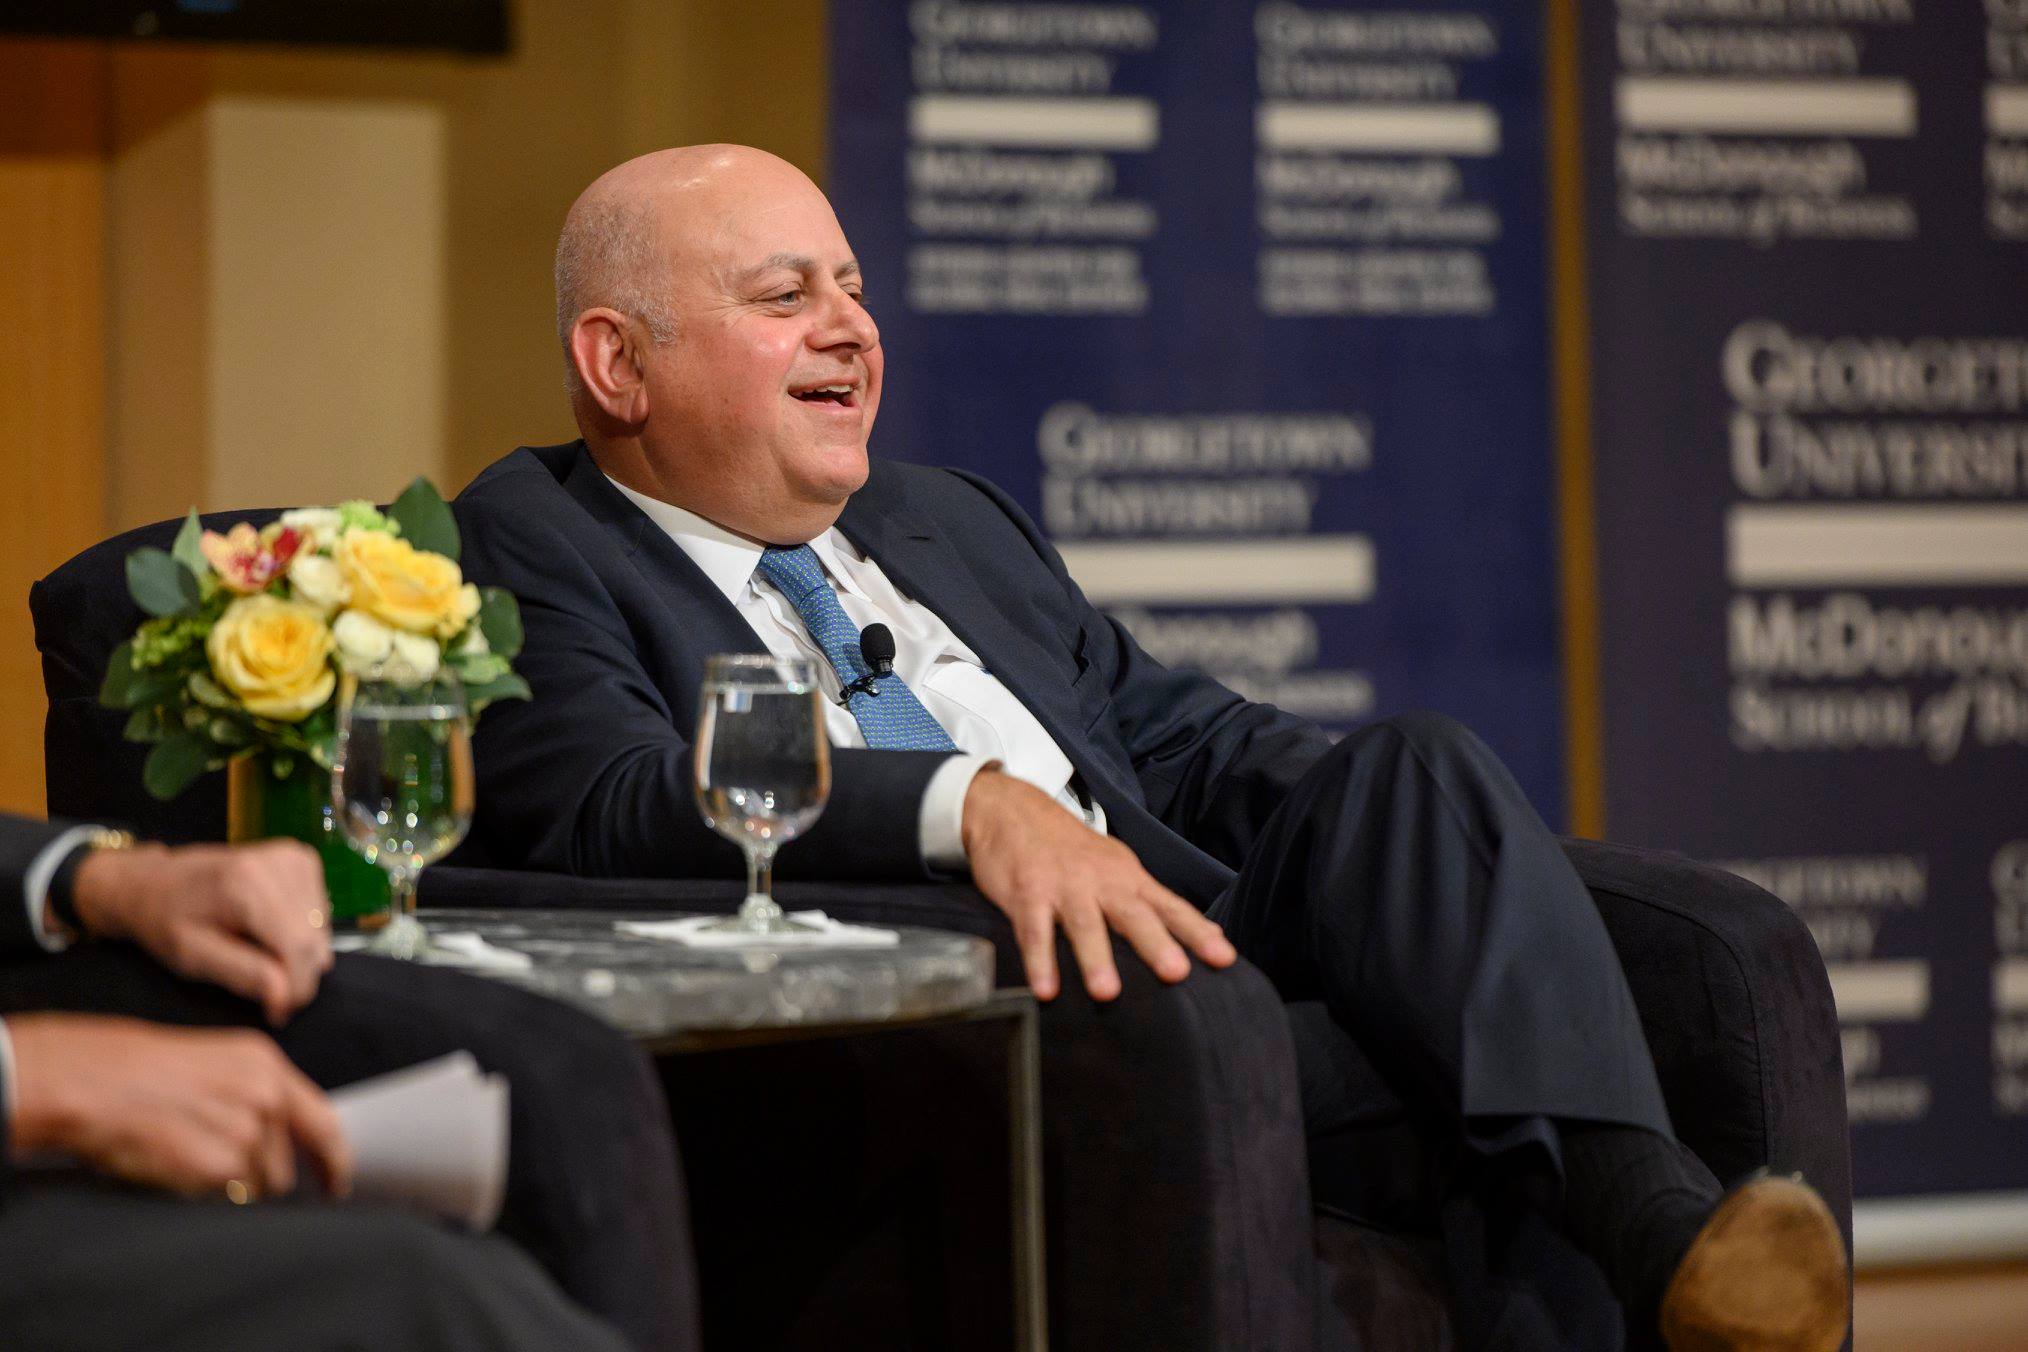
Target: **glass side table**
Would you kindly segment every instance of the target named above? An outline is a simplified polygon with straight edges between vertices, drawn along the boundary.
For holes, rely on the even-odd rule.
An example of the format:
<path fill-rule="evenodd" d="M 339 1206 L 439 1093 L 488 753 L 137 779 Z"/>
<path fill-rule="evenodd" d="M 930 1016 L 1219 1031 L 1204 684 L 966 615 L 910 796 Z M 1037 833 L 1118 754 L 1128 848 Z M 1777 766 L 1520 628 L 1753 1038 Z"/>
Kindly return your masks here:
<path fill-rule="evenodd" d="M 425 916 L 436 930 L 474 930 L 490 944 L 526 954 L 533 962 L 527 970 L 482 973 L 581 1007 L 623 1030 L 655 1056 L 673 1056 L 959 1025 L 988 1028 L 1007 1107 L 1008 1191 L 1012 1263 L 1011 1346 L 1022 1352 L 1042 1352 L 1047 1343 L 1042 1217 L 1041 1133 L 1036 1002 L 1025 989 L 994 990 L 992 946 L 982 938 L 944 930 L 900 926 L 894 947 L 838 949 L 698 949 L 616 930 L 620 920 L 673 918 L 667 913 L 555 909 L 432 909 Z"/>

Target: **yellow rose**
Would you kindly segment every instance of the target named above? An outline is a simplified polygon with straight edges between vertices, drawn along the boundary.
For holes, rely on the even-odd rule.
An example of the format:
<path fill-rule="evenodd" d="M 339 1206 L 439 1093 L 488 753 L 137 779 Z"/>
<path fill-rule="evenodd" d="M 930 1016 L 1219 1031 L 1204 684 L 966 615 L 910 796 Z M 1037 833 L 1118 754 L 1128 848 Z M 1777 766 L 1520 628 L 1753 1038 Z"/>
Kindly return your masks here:
<path fill-rule="evenodd" d="M 207 653 L 215 679 L 253 714 L 281 722 L 298 722 L 330 699 L 336 679 L 329 660 L 334 640 L 321 612 L 314 607 L 263 594 L 238 598 L 227 607 L 207 638 Z"/>
<path fill-rule="evenodd" d="M 462 629 L 477 612 L 480 598 L 476 586 L 464 583 L 459 565 L 440 555 L 416 549 L 404 540 L 381 532 L 356 528 L 346 532 L 336 547 L 335 557 L 351 595 L 352 606 L 396 629 L 448 639 Z"/>

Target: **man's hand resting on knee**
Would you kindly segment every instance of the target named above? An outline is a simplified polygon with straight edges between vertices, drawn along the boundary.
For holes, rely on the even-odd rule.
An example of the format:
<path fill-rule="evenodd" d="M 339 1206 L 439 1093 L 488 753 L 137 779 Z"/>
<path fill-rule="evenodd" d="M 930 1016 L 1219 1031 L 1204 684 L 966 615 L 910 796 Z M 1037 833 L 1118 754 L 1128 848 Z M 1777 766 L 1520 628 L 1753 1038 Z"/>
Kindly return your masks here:
<path fill-rule="evenodd" d="M 1127 845 L 1094 831 L 1042 791 L 1007 774 L 988 768 L 974 777 L 964 803 L 963 840 L 975 885 L 1009 917 L 1022 951 L 1029 984 L 1038 999 L 1051 1000 L 1059 989 L 1054 934 L 1059 924 L 1068 936 L 1092 998 L 1103 1001 L 1115 998 L 1121 989 L 1108 931 L 1117 931 L 1162 980 L 1174 983 L 1189 974 L 1187 948 L 1210 966 L 1229 966 L 1238 955 L 1217 924 L 1151 877 Z"/>
<path fill-rule="evenodd" d="M 349 1191 L 352 1163 L 337 1116 L 325 1095 L 295 1068 L 268 1037 L 255 1031 L 168 1028 L 126 1018 L 52 1013 L 9 1016 L 7 1023 L 15 1066 L 8 1136 L 16 1154 L 52 1151 L 74 1157 L 102 1173 L 192 1196 L 232 1195 L 235 1201 L 288 1194 L 297 1187 L 297 1151 L 314 1166 L 326 1191 L 339 1197 Z"/>
<path fill-rule="evenodd" d="M 93 851 L 77 868 L 72 902 L 87 931 L 99 937 L 132 940 L 180 976 L 215 984 L 257 1003 L 275 1026 L 311 1000 L 332 959 L 328 921 L 329 903 L 317 854 L 300 842 L 275 840 L 237 847 L 143 845 L 129 850 Z"/>

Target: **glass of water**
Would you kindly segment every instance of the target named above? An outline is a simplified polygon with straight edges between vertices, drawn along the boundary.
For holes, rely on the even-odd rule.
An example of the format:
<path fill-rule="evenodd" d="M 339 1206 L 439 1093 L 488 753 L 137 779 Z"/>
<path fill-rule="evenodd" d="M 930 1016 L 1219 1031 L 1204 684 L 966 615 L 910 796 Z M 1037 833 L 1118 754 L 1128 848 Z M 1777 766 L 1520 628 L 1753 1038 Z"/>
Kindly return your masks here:
<path fill-rule="evenodd" d="M 416 878 L 422 868 L 446 854 L 464 838 L 472 819 L 475 793 L 469 717 L 463 688 L 454 675 L 445 674 L 413 686 L 387 681 L 347 681 L 340 703 L 331 783 L 335 821 L 357 852 L 388 873 L 393 901 L 390 918 L 366 951 L 409 960 L 429 957 L 428 933 L 414 915 Z"/>
<path fill-rule="evenodd" d="M 830 789 L 829 745 L 823 726 L 820 689 L 811 661 L 740 653 L 708 657 L 695 748 L 695 782 L 698 805 L 707 824 L 742 848 L 747 859 L 748 893 L 737 915 L 708 928 L 747 933 L 785 933 L 811 928 L 788 918 L 771 896 L 773 859 L 780 846 L 807 830 L 821 814 Z"/>

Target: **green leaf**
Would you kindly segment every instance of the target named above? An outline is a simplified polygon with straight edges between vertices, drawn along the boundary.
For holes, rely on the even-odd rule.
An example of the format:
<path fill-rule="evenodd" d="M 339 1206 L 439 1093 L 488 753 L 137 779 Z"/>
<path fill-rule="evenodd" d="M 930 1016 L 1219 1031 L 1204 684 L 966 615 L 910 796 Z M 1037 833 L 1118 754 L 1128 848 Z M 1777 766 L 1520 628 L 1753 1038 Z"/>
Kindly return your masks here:
<path fill-rule="evenodd" d="M 130 708 L 128 693 L 139 677 L 133 663 L 134 645 L 132 639 L 121 643 L 111 654 L 98 698 L 102 705 L 113 708 Z"/>
<path fill-rule="evenodd" d="M 181 671 L 158 670 L 144 673 L 136 684 L 128 693 L 128 708 L 141 708 L 161 705 L 177 696 L 184 689 L 185 677 Z"/>
<path fill-rule="evenodd" d="M 172 697 L 183 687 L 186 677 L 182 670 L 155 668 L 137 669 L 133 663 L 133 642 L 129 641 L 120 645 L 111 656 L 99 696 L 100 704 L 110 708 L 136 709 L 154 706 Z"/>
<path fill-rule="evenodd" d="M 151 616 L 169 616 L 195 608 L 202 597 L 197 576 L 165 551 L 150 547 L 135 550 L 126 560 L 126 572 L 129 589 L 135 602 Z"/>
<path fill-rule="evenodd" d="M 467 687 L 465 693 L 468 704 L 475 712 L 492 702 L 503 699 L 533 699 L 532 691 L 525 679 L 518 675 L 511 673 L 479 685 Z"/>
<path fill-rule="evenodd" d="M 525 640 L 517 600 L 503 588 L 481 588 L 481 603 L 475 619 L 486 639 L 489 648 L 493 653 L 510 660 L 519 654 Z"/>
<path fill-rule="evenodd" d="M 170 551 L 172 557 L 191 571 L 194 576 L 201 577 L 208 571 L 209 565 L 202 552 L 200 541 L 203 534 L 203 528 L 196 511 L 193 507 L 181 526 Z"/>
<path fill-rule="evenodd" d="M 157 743 L 146 760 L 143 775 L 144 783 L 151 796 L 165 801 L 176 797 L 207 769 L 212 755 L 211 747 L 204 739 L 189 733 L 182 733 Z"/>
<path fill-rule="evenodd" d="M 506 659 L 496 654 L 485 653 L 472 656 L 449 659 L 446 664 L 467 687 L 485 685 L 511 673 L 511 667 Z"/>
<path fill-rule="evenodd" d="M 436 553 L 455 561 L 460 557 L 461 544 L 456 521 L 448 506 L 427 478 L 418 476 L 388 509 L 388 515 L 401 526 L 401 537 L 416 548 Z"/>
<path fill-rule="evenodd" d="M 206 672 L 196 672 L 189 675 L 187 684 L 190 695 L 201 704 L 215 710 L 239 711 L 241 707 L 240 702 L 223 689 Z"/>
<path fill-rule="evenodd" d="M 135 710 L 130 716 L 123 730 L 125 740 L 144 743 L 158 741 L 163 737 L 163 731 L 159 708 L 147 707 Z"/>

